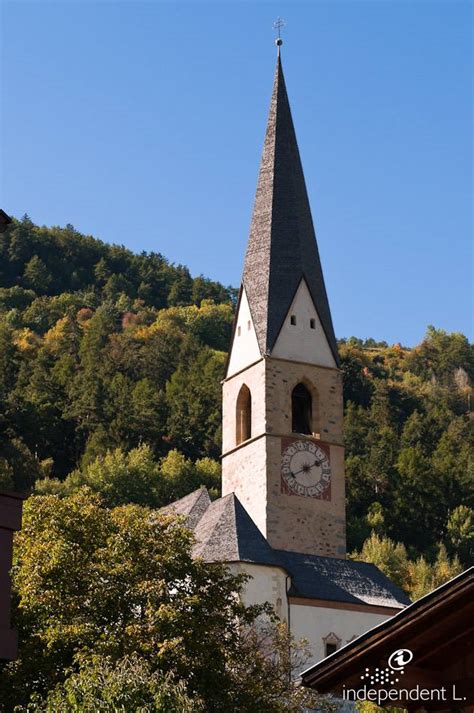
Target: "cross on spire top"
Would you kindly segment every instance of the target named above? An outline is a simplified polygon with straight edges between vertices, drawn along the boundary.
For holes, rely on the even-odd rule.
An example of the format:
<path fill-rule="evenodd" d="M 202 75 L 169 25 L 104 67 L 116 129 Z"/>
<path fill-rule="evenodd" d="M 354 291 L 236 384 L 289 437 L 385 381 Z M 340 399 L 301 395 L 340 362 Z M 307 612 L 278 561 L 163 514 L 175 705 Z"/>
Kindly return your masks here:
<path fill-rule="evenodd" d="M 273 24 L 273 29 L 277 31 L 278 35 L 277 39 L 275 40 L 275 44 L 276 44 L 278 48 L 278 52 L 280 52 L 280 48 L 283 43 L 283 41 L 281 38 L 281 31 L 286 24 L 284 20 L 282 18 L 278 17 Z"/>

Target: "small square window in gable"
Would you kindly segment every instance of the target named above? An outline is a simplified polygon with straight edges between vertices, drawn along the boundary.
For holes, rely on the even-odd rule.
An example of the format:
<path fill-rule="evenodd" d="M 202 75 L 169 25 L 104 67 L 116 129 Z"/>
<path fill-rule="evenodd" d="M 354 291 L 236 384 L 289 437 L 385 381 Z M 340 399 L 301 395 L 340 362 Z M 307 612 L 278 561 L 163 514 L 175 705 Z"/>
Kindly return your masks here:
<path fill-rule="evenodd" d="M 251 327 L 251 323 L 250 319 L 247 323 L 247 328 L 250 332 Z"/>
<path fill-rule="evenodd" d="M 293 326 L 297 325 L 296 324 L 296 315 L 291 315 L 290 318 L 290 324 Z"/>
<path fill-rule="evenodd" d="M 311 329 L 315 329 L 316 327 L 316 322 L 315 318 L 310 318 L 310 327 Z"/>
<path fill-rule="evenodd" d="M 238 326 L 237 331 L 238 336 L 242 335 L 241 334 L 241 328 L 242 327 Z"/>

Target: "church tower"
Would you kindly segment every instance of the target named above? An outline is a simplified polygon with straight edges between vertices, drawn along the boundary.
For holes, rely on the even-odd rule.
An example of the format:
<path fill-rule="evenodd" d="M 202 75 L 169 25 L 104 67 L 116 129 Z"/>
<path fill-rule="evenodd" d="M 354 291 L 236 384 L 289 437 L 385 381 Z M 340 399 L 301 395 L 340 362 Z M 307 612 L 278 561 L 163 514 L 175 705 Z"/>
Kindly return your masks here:
<path fill-rule="evenodd" d="M 279 51 L 253 214 L 226 375 L 223 385 L 223 495 L 234 492 L 272 547 L 276 549 L 341 558 L 345 557 L 345 514 L 342 381 L 336 343 L 299 152 L 290 110 Z"/>

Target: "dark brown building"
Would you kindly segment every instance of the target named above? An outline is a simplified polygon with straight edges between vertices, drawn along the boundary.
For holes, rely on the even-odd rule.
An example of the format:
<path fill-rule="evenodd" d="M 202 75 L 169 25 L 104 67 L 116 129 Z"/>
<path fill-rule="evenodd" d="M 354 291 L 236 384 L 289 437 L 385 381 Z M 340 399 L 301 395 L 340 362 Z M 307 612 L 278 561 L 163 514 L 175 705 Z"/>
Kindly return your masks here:
<path fill-rule="evenodd" d="M 8 225 L 12 223 L 12 220 L 9 215 L 2 210 L 4 209 L 0 209 L 0 233 L 6 232 L 5 231 Z"/>
<path fill-rule="evenodd" d="M 21 528 L 22 503 L 23 497 L 15 493 L 5 492 L 0 492 L 0 660 L 10 660 L 16 658 L 17 646 L 17 638 L 16 631 L 11 628 L 10 620 L 11 590 L 10 570 L 12 565 L 13 533 Z"/>
<path fill-rule="evenodd" d="M 330 693 L 353 701 L 352 691 L 359 691 L 365 698 L 383 706 L 399 706 L 409 711 L 429 711 L 467 713 L 474 711 L 474 566 L 417 601 L 302 673 L 302 684 L 312 688 L 323 694 Z M 366 695 L 368 690 L 375 691 L 372 697 Z"/>

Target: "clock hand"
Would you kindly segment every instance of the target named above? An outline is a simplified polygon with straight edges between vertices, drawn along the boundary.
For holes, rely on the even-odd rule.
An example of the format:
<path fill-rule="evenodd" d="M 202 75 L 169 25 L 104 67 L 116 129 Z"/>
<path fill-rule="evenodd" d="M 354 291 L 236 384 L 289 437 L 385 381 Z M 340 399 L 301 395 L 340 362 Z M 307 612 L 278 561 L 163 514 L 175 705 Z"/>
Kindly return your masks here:
<path fill-rule="evenodd" d="M 297 471 L 294 473 L 290 470 L 292 476 L 294 477 L 300 473 L 305 471 L 303 470 L 305 469 L 299 469 L 301 470 Z"/>
<path fill-rule="evenodd" d="M 306 472 L 316 465 L 321 465 L 321 462 L 315 461 L 315 463 L 311 466 L 308 467 L 310 468 L 305 468 L 305 467 L 294 473 L 291 471 L 290 471 L 293 477 L 302 472 Z"/>

